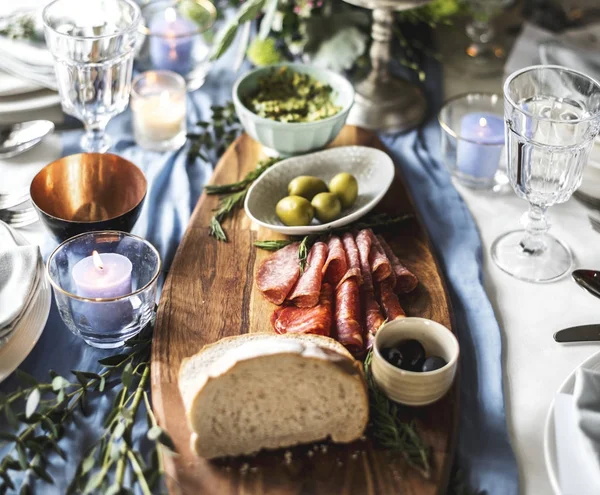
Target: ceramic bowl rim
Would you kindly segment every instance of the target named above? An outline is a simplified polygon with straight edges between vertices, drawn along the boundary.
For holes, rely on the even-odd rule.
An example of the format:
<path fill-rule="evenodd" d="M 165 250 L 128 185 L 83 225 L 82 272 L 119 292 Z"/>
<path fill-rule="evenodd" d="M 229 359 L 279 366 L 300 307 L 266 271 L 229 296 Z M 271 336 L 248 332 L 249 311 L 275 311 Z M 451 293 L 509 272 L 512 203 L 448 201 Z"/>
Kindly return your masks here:
<path fill-rule="evenodd" d="M 293 63 L 285 62 L 256 68 L 239 77 L 234 84 L 232 92 L 233 101 L 236 107 L 236 111 L 245 113 L 257 122 L 281 128 L 285 127 L 298 129 L 302 127 L 307 128 L 320 126 L 332 123 L 348 113 L 354 104 L 355 95 L 355 91 L 351 82 L 343 76 L 333 71 L 324 68 L 301 63 Z M 249 78 L 259 73 L 268 71 L 279 67 L 302 68 L 308 67 L 320 74 L 327 74 L 329 78 L 334 80 L 336 83 L 329 83 L 335 91 L 339 92 L 340 87 L 345 87 L 349 95 L 348 101 L 344 103 L 343 107 L 340 111 L 333 115 L 324 119 L 313 122 L 283 122 L 267 118 L 261 117 L 248 108 L 243 102 L 239 94 L 240 86 Z M 322 79 L 312 74 L 310 74 L 321 82 Z M 299 68 L 298 72 L 302 72 Z"/>
<path fill-rule="evenodd" d="M 69 225 L 83 225 L 94 226 L 105 222 L 109 222 L 126 216 L 141 206 L 144 202 L 148 192 L 148 182 L 142 169 L 129 160 L 126 159 L 119 155 L 112 153 L 77 153 L 61 157 L 48 163 L 37 172 L 33 178 L 29 187 L 29 193 L 30 199 L 36 210 L 44 216 Z M 45 170 L 56 162 L 71 156 L 83 155 L 84 154 L 111 155 L 116 157 L 120 160 L 137 169 L 143 178 L 144 188 L 144 193 L 139 201 L 134 206 L 127 210 L 109 218 L 91 221 L 79 220 L 71 220 L 58 217 L 49 213 L 40 207 L 35 200 L 32 191 L 33 184 L 37 177 Z"/>
<path fill-rule="evenodd" d="M 390 370 L 400 377 L 419 377 L 417 376 L 428 377 L 435 376 L 449 371 L 455 367 L 460 355 L 460 346 L 455 334 L 446 326 L 438 322 L 426 318 L 416 317 L 407 317 L 402 319 L 389 321 L 383 324 L 376 333 L 373 349 L 374 354 L 386 369 Z M 445 331 L 449 333 L 456 347 L 456 351 L 446 365 L 439 369 L 427 372 L 421 372 L 405 370 L 396 367 L 391 364 L 381 355 L 380 348 L 380 335 L 388 329 L 396 325 L 402 326 L 412 324 L 418 323 L 418 326 L 432 326 L 436 328 L 435 332 L 440 331 Z"/>
<path fill-rule="evenodd" d="M 342 227 L 361 218 L 372 210 L 385 196 L 389 190 L 394 180 L 396 172 L 396 168 L 393 159 L 386 153 L 380 149 L 367 146 L 352 145 L 348 146 L 329 148 L 300 155 L 289 157 L 274 165 L 264 172 L 249 188 L 244 201 L 244 209 L 247 216 L 254 222 L 273 231 L 287 235 L 293 235 L 323 234 L 333 229 Z M 264 221 L 256 217 L 251 210 L 249 206 L 250 199 L 255 188 L 278 167 L 287 166 L 289 161 L 303 157 L 325 153 L 330 153 L 334 150 L 338 150 L 351 147 L 364 148 L 376 151 L 386 156 L 391 164 L 391 173 L 389 182 L 366 204 L 359 209 L 351 213 L 342 216 L 330 222 L 324 224 L 303 226 L 289 226 L 270 223 Z M 353 216 L 365 209 L 367 210 L 357 216 Z M 344 221 L 349 217 L 353 218 L 349 221 Z"/>

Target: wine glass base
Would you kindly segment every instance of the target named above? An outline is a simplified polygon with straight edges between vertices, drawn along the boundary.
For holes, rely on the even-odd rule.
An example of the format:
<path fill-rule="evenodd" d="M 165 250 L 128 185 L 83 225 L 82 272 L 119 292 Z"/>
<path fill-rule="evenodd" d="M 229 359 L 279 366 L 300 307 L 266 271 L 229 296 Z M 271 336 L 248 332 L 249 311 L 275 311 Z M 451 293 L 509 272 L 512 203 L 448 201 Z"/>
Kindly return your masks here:
<path fill-rule="evenodd" d="M 104 133 L 101 138 L 92 138 L 86 134 L 84 134 L 80 141 L 80 145 L 82 149 L 86 152 L 95 153 L 103 153 L 109 150 L 112 143 L 110 138 Z"/>
<path fill-rule="evenodd" d="M 495 240 L 491 248 L 492 257 L 499 268 L 516 278 L 524 281 L 538 283 L 546 283 L 554 281 L 565 275 L 573 265 L 573 257 L 569 248 L 551 235 L 544 235 L 545 250 L 541 251 L 529 252 L 522 247 L 521 243 L 527 234 L 526 230 L 517 230 L 506 233 Z"/>

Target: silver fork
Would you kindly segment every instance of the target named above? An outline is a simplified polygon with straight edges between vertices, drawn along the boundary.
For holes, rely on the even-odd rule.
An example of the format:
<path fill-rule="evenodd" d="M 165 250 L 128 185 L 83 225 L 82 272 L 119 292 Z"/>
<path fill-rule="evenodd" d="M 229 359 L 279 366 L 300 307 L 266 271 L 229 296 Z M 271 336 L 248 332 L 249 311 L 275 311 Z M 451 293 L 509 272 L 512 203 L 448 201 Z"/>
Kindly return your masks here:
<path fill-rule="evenodd" d="M 24 209 L 20 210 L 0 210 L 0 220 L 11 226 L 15 228 L 19 228 L 24 227 L 35 223 L 39 218 L 36 210 L 32 207 Z"/>

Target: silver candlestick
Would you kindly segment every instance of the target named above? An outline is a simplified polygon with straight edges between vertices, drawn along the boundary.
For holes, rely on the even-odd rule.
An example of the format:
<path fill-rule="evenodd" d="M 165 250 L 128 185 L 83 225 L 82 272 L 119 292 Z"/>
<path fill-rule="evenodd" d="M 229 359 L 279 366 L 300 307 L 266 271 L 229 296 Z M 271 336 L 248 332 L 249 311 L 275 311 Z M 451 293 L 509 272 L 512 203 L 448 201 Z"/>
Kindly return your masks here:
<path fill-rule="evenodd" d="M 426 102 L 422 91 L 416 86 L 391 74 L 389 69 L 394 11 L 408 10 L 426 4 L 432 0 L 343 0 L 348 3 L 373 10 L 372 39 L 370 54 L 372 69 L 366 78 L 355 85 L 355 102 L 348 119 L 348 123 L 370 129 L 392 132 L 407 130 L 421 124 L 426 112 Z"/>

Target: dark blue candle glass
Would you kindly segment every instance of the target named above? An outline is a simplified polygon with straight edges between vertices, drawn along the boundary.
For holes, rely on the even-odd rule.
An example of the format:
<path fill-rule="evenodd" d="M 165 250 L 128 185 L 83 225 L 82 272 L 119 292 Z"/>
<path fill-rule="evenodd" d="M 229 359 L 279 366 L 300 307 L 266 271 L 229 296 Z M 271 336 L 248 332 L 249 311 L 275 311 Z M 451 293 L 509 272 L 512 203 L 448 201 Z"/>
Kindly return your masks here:
<path fill-rule="evenodd" d="M 148 3 L 142 8 L 143 24 L 142 30 L 145 38 L 137 58 L 137 65 L 140 70 L 168 70 L 179 74 L 185 78 L 188 90 L 194 90 L 201 86 L 204 82 L 211 65 L 209 59 L 214 33 L 212 29 L 216 18 L 216 10 L 213 4 L 207 0 L 156 0 Z"/>

